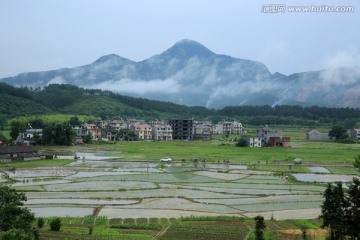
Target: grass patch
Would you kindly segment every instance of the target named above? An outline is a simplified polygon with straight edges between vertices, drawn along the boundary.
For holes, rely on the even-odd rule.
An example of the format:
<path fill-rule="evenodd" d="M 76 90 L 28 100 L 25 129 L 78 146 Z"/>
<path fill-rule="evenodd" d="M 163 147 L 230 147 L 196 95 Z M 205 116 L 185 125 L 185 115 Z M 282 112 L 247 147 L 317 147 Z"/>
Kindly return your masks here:
<path fill-rule="evenodd" d="M 357 169 L 352 166 L 326 166 L 326 167 L 331 173 L 336 174 L 349 174 L 358 175 L 360 174 L 357 170 Z"/>
<path fill-rule="evenodd" d="M 162 225 L 160 224 L 149 223 L 145 224 L 129 224 L 123 223 L 125 224 L 115 224 L 111 225 L 111 228 L 122 229 L 132 229 L 149 230 L 158 230 L 162 229 Z"/>
<path fill-rule="evenodd" d="M 193 239 L 206 240 L 225 239 L 229 240 L 236 239 L 245 239 L 246 235 L 248 234 L 249 230 L 242 221 L 232 221 L 228 222 L 216 221 L 202 221 L 198 222 L 190 221 L 185 223 L 182 225 L 171 225 L 164 235 L 162 235 L 159 239 L 165 240 L 166 239 Z"/>
<path fill-rule="evenodd" d="M 191 216 L 187 217 L 181 217 L 180 220 L 181 222 L 196 221 L 227 221 L 242 220 L 246 219 L 242 217 L 230 216 Z"/>
<path fill-rule="evenodd" d="M 11 167 L 20 168 L 25 168 L 44 167 L 55 167 L 64 166 L 74 161 L 72 160 L 66 160 L 60 159 L 62 160 L 43 160 L 23 161 L 18 161 L 7 163 L 2 163 L 0 164 L 0 168 L 3 169 L 7 167 L 9 164 Z"/>
<path fill-rule="evenodd" d="M 294 225 L 298 226 L 299 228 L 304 227 L 306 227 L 308 229 L 317 229 L 321 228 L 317 225 L 311 222 L 304 219 L 297 219 L 293 220 L 288 220 L 294 223 Z"/>

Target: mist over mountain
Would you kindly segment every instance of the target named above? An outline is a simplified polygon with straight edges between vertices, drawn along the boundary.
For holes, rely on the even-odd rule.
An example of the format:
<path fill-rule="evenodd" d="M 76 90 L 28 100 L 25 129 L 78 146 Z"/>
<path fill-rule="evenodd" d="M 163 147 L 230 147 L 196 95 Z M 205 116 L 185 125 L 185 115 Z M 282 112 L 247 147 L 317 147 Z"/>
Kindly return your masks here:
<path fill-rule="evenodd" d="M 326 70 L 298 73 L 287 76 L 280 73 L 271 73 L 263 63 L 214 53 L 202 45 L 192 40 L 181 40 L 162 53 L 139 62 L 132 61 L 114 54 L 104 56 L 90 64 L 82 66 L 41 72 L 22 73 L 14 77 L 0 79 L 0 81 L 16 86 L 42 87 L 54 83 L 63 83 L 75 85 L 84 88 L 92 88 L 106 90 L 127 95 L 177 103 L 192 106 L 196 105 L 217 108 L 230 105 L 301 105 L 305 106 L 314 105 L 335 107 L 360 107 L 360 67 L 355 67 L 327 69 Z"/>

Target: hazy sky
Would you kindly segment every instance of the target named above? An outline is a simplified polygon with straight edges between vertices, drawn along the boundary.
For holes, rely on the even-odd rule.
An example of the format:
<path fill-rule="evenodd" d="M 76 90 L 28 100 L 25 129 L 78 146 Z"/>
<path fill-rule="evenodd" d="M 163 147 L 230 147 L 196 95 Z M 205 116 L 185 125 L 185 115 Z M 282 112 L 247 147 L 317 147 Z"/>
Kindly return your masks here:
<path fill-rule="evenodd" d="M 330 67 L 360 65 L 360 0 L 307 1 L 251 0 L 247 1 L 235 0 L 0 0 L 0 77 L 13 76 L 23 72 L 48 70 L 89 64 L 104 55 L 113 53 L 135 61 L 140 61 L 162 52 L 180 40 L 185 38 L 197 41 L 216 53 L 263 62 L 272 73 L 279 72 L 286 74 L 311 70 L 318 70 Z M 292 6 L 327 6 L 331 7 L 346 6 L 354 6 L 354 11 L 349 13 L 319 12 L 293 13 L 288 8 Z M 261 10 L 269 11 L 269 4 L 281 4 L 286 2 L 285 10 L 280 13 L 265 13 Z"/>

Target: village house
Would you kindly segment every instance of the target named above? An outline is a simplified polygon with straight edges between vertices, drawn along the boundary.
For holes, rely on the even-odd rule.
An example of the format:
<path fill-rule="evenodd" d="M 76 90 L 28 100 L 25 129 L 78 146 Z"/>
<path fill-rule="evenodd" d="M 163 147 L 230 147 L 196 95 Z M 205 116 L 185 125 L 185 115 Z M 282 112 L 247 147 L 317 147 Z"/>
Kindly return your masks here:
<path fill-rule="evenodd" d="M 115 141 L 116 137 L 119 132 L 116 130 L 109 128 L 102 128 L 101 131 L 101 139 L 105 141 Z"/>
<path fill-rule="evenodd" d="M 127 128 L 130 128 L 130 125 L 141 124 L 146 124 L 146 121 L 141 119 L 127 119 L 126 121 L 129 127 Z"/>
<path fill-rule="evenodd" d="M 109 128 L 110 124 L 109 123 L 110 120 L 96 120 L 98 121 L 94 121 L 94 123 L 97 127 L 102 128 Z"/>
<path fill-rule="evenodd" d="M 352 129 L 351 131 L 351 135 L 350 133 L 352 139 L 356 140 L 360 140 L 360 129 Z"/>
<path fill-rule="evenodd" d="M 30 160 L 39 159 L 40 157 L 38 154 L 38 152 L 34 147 L 30 146 L 4 146 L 0 147 L 0 162 L 9 162 L 13 160 Z"/>
<path fill-rule="evenodd" d="M 87 134 L 87 130 L 85 126 L 83 125 L 75 125 L 77 126 L 72 126 L 72 130 L 75 131 L 76 135 L 75 143 L 83 143 L 83 140 Z"/>
<path fill-rule="evenodd" d="M 193 125 L 193 135 L 194 133 L 193 139 L 196 140 L 204 140 L 206 141 L 211 140 L 212 136 L 212 129 L 213 125 L 208 122 L 204 121 L 195 121 Z"/>
<path fill-rule="evenodd" d="M 152 140 L 153 138 L 152 127 L 150 125 L 143 123 L 145 124 L 141 124 L 137 123 L 130 126 L 130 130 L 134 131 L 137 136 L 138 139 L 141 140 Z"/>
<path fill-rule="evenodd" d="M 236 121 L 231 121 L 233 122 L 227 121 L 222 121 L 215 124 L 214 123 L 213 129 L 213 133 L 216 134 L 241 134 L 245 133 L 245 130 L 242 124 Z"/>
<path fill-rule="evenodd" d="M 328 132 L 321 132 L 315 129 L 310 129 L 306 134 L 306 140 L 309 141 L 317 141 L 321 142 L 322 141 L 324 142 L 331 141 L 330 137 Z"/>
<path fill-rule="evenodd" d="M 193 120 L 191 119 L 173 119 L 169 121 L 169 123 L 173 130 L 173 139 L 176 140 L 189 140 L 189 141 L 193 140 Z"/>
<path fill-rule="evenodd" d="M 248 147 L 262 147 L 262 138 L 260 137 L 245 137 L 244 139 L 246 140 L 247 146 Z"/>
<path fill-rule="evenodd" d="M 231 125 L 231 134 L 242 134 L 246 133 L 245 129 L 242 124 L 243 123 L 236 122 L 238 121 L 233 121 Z"/>
<path fill-rule="evenodd" d="M 156 141 L 171 141 L 173 140 L 172 135 L 173 131 L 170 125 L 168 124 L 160 123 L 156 123 L 158 124 L 153 125 L 152 130 L 153 136 L 153 140 Z"/>
<path fill-rule="evenodd" d="M 120 131 L 122 129 L 127 129 L 128 127 L 127 122 L 123 120 L 111 120 L 110 123 L 110 128 L 115 130 Z"/>
<path fill-rule="evenodd" d="M 90 133 L 92 135 L 92 139 L 95 140 L 101 140 L 101 128 L 97 126 L 94 124 L 84 124 L 83 126 L 85 127 L 87 132 L 86 133 L 86 134 Z"/>
<path fill-rule="evenodd" d="M 43 134 L 43 129 L 36 129 L 28 128 L 30 129 L 26 129 L 25 132 L 23 132 L 19 133 L 18 138 L 17 136 L 16 143 L 19 144 L 24 144 L 28 146 L 29 145 L 35 145 L 37 139 L 41 139 Z"/>
<path fill-rule="evenodd" d="M 280 130 L 272 129 L 269 128 L 267 124 L 266 126 L 257 130 L 257 132 L 256 136 L 261 138 L 262 140 L 262 147 L 289 147 L 290 145 L 290 138 L 288 137 L 284 137 L 283 138 L 282 133 Z"/>

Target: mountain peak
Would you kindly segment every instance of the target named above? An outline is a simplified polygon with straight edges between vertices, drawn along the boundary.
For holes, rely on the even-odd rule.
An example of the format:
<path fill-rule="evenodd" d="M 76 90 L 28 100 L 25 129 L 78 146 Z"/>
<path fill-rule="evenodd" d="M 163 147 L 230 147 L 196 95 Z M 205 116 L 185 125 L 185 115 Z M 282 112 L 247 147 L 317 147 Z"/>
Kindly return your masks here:
<path fill-rule="evenodd" d="M 204 46 L 197 42 L 193 40 L 189 39 L 183 39 L 179 41 L 174 44 L 174 46 L 185 45 L 185 46 L 188 45 L 197 45 L 203 47 L 204 47 Z"/>
<path fill-rule="evenodd" d="M 122 63 L 120 62 L 131 61 L 127 59 L 122 57 L 115 54 L 107 54 L 109 55 L 105 55 L 96 60 L 94 63 L 98 63 L 113 62 Z"/>
<path fill-rule="evenodd" d="M 187 58 L 195 56 L 204 57 L 209 57 L 215 54 L 207 48 L 201 44 L 195 41 L 188 39 L 183 39 L 174 44 L 172 47 L 163 52 L 163 55 L 168 55 L 183 58 Z"/>

